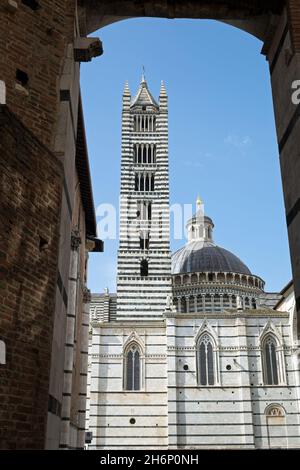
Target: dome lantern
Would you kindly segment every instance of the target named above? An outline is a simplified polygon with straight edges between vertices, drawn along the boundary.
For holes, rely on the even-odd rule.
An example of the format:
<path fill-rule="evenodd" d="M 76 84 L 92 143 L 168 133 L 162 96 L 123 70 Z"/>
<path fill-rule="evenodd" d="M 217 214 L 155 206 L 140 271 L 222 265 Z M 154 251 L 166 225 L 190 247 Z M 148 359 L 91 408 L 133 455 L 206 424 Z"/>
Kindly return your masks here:
<path fill-rule="evenodd" d="M 213 237 L 213 231 L 214 225 L 212 219 L 204 215 L 204 205 L 199 196 L 196 201 L 196 205 L 197 209 L 195 215 L 188 221 L 186 226 L 187 230 L 188 238 L 188 243 L 197 241 L 198 242 L 209 243 L 214 246 Z"/>

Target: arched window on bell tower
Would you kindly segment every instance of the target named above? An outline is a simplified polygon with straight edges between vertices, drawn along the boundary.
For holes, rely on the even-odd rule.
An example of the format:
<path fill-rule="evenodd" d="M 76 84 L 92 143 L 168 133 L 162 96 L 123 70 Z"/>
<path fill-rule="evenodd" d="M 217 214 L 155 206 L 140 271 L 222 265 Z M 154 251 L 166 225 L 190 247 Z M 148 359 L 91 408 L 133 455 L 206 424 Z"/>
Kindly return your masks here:
<path fill-rule="evenodd" d="M 144 258 L 141 262 L 140 267 L 140 273 L 141 277 L 147 277 L 148 275 L 149 268 L 148 265 L 148 261 L 145 259 Z"/>
<path fill-rule="evenodd" d="M 140 234 L 140 249 L 143 250 L 149 250 L 149 232 L 147 231 L 142 231 Z"/>

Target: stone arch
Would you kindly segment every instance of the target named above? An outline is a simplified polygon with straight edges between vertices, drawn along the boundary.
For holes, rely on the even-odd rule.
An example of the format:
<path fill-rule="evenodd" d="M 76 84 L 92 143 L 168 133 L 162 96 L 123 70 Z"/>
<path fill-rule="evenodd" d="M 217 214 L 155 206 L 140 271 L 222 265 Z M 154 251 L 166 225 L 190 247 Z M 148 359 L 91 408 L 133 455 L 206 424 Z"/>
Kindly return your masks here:
<path fill-rule="evenodd" d="M 276 403 L 271 403 L 273 404 L 268 405 L 265 410 L 265 415 L 268 416 L 280 417 L 284 417 L 286 414 L 285 410 L 283 406 Z"/>
<path fill-rule="evenodd" d="M 91 33 L 96 30 L 118 21 L 136 17 L 147 17 L 206 19 L 213 19 L 218 20 L 240 29 L 260 39 L 264 39 L 265 31 L 269 21 L 270 15 L 280 15 L 283 8 L 283 1 L 279 0 L 267 0 L 263 1 L 255 0 L 251 2 L 243 2 L 240 0 L 226 0 L 213 3 L 201 0 L 193 2 L 192 9 L 190 2 L 183 2 L 179 0 L 173 0 L 171 3 L 165 0 L 154 2 L 147 0 L 136 2 L 129 0 L 118 1 L 102 0 L 101 3 L 96 3 L 90 0 L 82 0 L 79 12 L 81 23 L 84 27 L 84 33 Z"/>
<path fill-rule="evenodd" d="M 123 344 L 123 353 L 125 353 L 129 345 L 133 344 L 131 343 L 136 343 L 137 345 L 140 349 L 142 355 L 146 354 L 145 353 L 145 346 L 143 341 L 136 331 L 132 331 L 130 335 L 126 338 Z"/>
<path fill-rule="evenodd" d="M 262 345 L 266 336 L 271 335 L 275 338 L 276 342 L 277 345 L 283 347 L 283 343 L 282 336 L 279 330 L 272 321 L 269 320 L 265 325 L 259 336 L 259 341 L 261 346 Z"/>

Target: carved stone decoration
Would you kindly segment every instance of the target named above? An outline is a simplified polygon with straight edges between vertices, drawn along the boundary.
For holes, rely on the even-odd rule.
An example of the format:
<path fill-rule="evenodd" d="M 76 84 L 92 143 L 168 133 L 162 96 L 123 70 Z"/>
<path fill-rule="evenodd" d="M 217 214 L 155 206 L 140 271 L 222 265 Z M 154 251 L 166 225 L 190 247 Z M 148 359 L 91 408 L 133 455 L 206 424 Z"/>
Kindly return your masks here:
<path fill-rule="evenodd" d="M 127 346 L 131 343 L 137 343 L 140 347 L 142 352 L 144 353 L 145 348 L 144 343 L 141 338 L 136 331 L 132 331 L 125 341 L 124 342 L 123 346 L 123 350 L 126 350 Z"/>
<path fill-rule="evenodd" d="M 71 235 L 71 249 L 75 251 L 78 250 L 79 246 L 80 246 L 81 242 L 80 232 L 76 229 L 73 229 Z"/>
<path fill-rule="evenodd" d="M 90 303 L 91 301 L 91 292 L 86 286 L 83 291 L 83 302 L 86 303 Z"/>
<path fill-rule="evenodd" d="M 166 300 L 166 310 L 169 311 L 176 312 L 176 309 L 174 305 L 172 296 L 169 294 L 168 293 Z"/>
<path fill-rule="evenodd" d="M 266 411 L 266 415 L 272 417 L 284 417 L 285 415 L 284 410 L 278 405 L 270 405 Z"/>

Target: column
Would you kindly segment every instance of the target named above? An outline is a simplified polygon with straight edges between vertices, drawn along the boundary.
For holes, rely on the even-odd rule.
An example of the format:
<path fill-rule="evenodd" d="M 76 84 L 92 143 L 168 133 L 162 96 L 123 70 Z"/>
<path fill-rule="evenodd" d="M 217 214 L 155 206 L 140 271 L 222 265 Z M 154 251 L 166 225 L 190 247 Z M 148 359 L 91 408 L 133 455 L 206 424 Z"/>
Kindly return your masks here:
<path fill-rule="evenodd" d="M 74 358 L 75 323 L 76 315 L 76 310 L 78 290 L 79 251 L 79 247 L 81 243 L 81 239 L 79 231 L 77 229 L 73 229 L 71 235 L 71 251 L 69 275 L 68 294 L 68 301 L 65 346 L 64 373 L 63 394 L 61 420 L 60 448 L 65 449 L 69 448 L 70 442 L 70 422 L 72 395 L 73 366 Z"/>
<path fill-rule="evenodd" d="M 89 335 L 89 314 L 90 308 L 91 294 L 89 290 L 85 286 L 83 294 L 83 308 L 81 328 L 80 349 L 80 385 L 78 399 L 78 407 L 77 411 L 78 415 L 78 424 L 77 447 L 79 449 L 84 449 L 85 439 L 85 431 L 86 409 L 87 378 L 88 364 L 88 357 Z"/>
<path fill-rule="evenodd" d="M 223 299 L 223 295 L 221 292 L 220 297 L 220 308 L 222 312 L 224 307 Z"/>
<path fill-rule="evenodd" d="M 189 313 L 189 296 L 187 296 L 185 297 L 186 301 L 186 313 Z"/>
<path fill-rule="evenodd" d="M 214 294 L 211 294 L 211 308 L 213 312 L 214 310 Z"/>
<path fill-rule="evenodd" d="M 206 311 L 206 309 L 205 294 L 201 294 L 202 298 L 203 313 L 204 312 Z"/>

